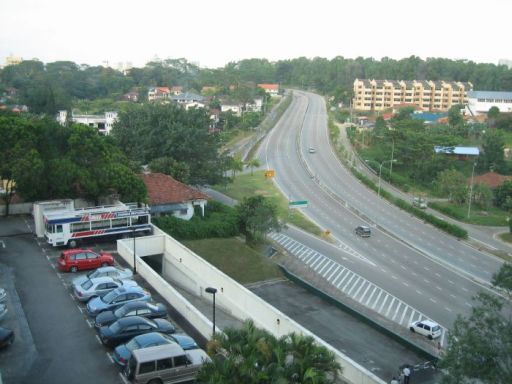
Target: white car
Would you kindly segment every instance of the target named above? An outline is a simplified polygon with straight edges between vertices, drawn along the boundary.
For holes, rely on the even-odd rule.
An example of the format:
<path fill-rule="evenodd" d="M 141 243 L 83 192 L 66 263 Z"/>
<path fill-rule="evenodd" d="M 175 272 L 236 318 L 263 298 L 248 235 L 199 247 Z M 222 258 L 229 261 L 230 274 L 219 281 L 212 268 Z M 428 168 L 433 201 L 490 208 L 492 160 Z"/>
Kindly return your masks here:
<path fill-rule="evenodd" d="M 419 320 L 410 324 L 409 329 L 414 333 L 418 333 L 429 338 L 429 339 L 433 339 L 441 336 L 442 332 L 440 325 L 432 321 L 428 320 Z"/>
<path fill-rule="evenodd" d="M 316 149 L 312 147 L 309 147 L 308 150 L 309 153 L 316 153 Z"/>
<path fill-rule="evenodd" d="M 84 302 L 87 301 L 93 297 L 102 297 L 111 291 L 115 289 L 120 287 L 137 286 L 136 282 L 132 280 L 121 280 L 113 279 L 112 277 L 104 276 L 105 277 L 100 277 L 89 279 L 85 281 L 81 284 L 74 287 L 74 294 L 77 299 Z"/>
<path fill-rule="evenodd" d="M 128 268 L 122 269 L 117 268 L 113 266 L 104 266 L 106 267 L 101 267 L 89 272 L 85 275 L 76 278 L 72 280 L 72 285 L 74 290 L 78 286 L 79 286 L 87 280 L 94 278 L 105 277 L 110 277 L 119 280 L 130 279 L 133 275 L 132 271 Z"/>

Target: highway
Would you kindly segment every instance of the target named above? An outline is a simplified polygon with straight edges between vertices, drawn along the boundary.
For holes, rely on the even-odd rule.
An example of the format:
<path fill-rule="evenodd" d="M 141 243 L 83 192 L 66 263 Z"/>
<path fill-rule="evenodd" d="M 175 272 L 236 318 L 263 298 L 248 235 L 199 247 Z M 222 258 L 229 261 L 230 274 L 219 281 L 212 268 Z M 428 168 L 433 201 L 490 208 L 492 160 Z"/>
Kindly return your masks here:
<path fill-rule="evenodd" d="M 473 295 L 486 288 L 492 275 L 501 265 L 501 260 L 478 251 L 422 222 L 386 202 L 364 186 L 343 167 L 330 147 L 327 128 L 327 115 L 324 101 L 320 96 L 295 90 L 292 103 L 279 122 L 266 138 L 257 155 L 268 168 L 276 171 L 275 183 L 290 200 L 308 200 L 308 207 L 302 211 L 322 228 L 330 230 L 335 244 L 319 241 L 305 234 L 297 233 L 295 239 L 303 245 L 302 255 L 306 254 L 306 248 L 315 249 L 335 263 L 353 273 L 355 277 L 349 278 L 355 285 L 372 283 L 400 302 L 409 306 L 449 329 L 458 313 L 468 314 L 471 308 Z M 354 228 L 362 223 L 372 226 L 372 237 L 364 239 L 354 235 Z M 367 292 L 360 302 L 371 303 L 370 292 L 375 296 L 375 288 L 348 286 L 351 292 Z M 403 313 L 404 307 L 397 307 L 396 312 L 405 325 L 410 316 Z M 319 274 L 342 269 L 325 265 L 317 270 Z M 328 263 L 319 259 L 311 264 L 312 268 Z M 324 278 L 333 280 L 335 272 L 330 272 Z M 316 153 L 309 153 L 308 147 L 316 148 Z M 314 256 L 308 256 L 303 262 L 311 261 Z"/>

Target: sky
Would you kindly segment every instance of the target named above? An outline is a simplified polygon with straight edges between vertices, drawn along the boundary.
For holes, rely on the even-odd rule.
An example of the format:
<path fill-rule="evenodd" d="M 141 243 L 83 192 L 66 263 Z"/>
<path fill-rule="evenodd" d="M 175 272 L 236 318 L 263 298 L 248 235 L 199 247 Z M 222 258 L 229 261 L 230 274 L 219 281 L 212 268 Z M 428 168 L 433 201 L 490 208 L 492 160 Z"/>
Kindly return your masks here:
<path fill-rule="evenodd" d="M 72 61 L 78 64 L 116 66 L 120 63 L 141 67 L 154 58 L 166 59 L 184 58 L 203 67 L 213 68 L 222 67 L 230 62 L 253 58 L 263 58 L 273 61 L 305 57 L 309 58 L 320 57 L 331 59 L 337 56 L 348 58 L 364 57 L 401 59 L 413 55 L 423 58 L 440 57 L 498 64 L 499 59 L 512 60 L 510 21 L 512 2 L 505 0 L 350 0 L 295 0 L 144 0 L 0 0 L 0 65 L 4 65 L 6 56 L 19 56 L 26 60 L 36 58 L 45 63 L 63 60 Z"/>

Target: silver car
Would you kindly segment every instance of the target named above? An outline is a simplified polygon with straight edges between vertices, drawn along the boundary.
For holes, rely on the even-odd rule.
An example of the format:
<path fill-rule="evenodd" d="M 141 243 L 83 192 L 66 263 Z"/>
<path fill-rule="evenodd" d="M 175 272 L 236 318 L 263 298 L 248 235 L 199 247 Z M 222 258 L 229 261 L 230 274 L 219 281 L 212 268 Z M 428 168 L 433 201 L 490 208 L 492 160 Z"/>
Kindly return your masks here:
<path fill-rule="evenodd" d="M 101 267 L 89 272 L 85 275 L 77 277 L 72 280 L 72 284 L 73 288 L 80 285 L 84 282 L 89 279 L 103 277 L 110 277 L 119 280 L 130 279 L 133 275 L 132 271 L 128 268 L 122 269 L 117 268 L 113 266 L 104 266 L 106 267 Z"/>
<path fill-rule="evenodd" d="M 113 290 L 120 287 L 124 287 L 137 286 L 136 282 L 132 280 L 119 280 L 106 276 L 102 277 L 94 278 L 86 280 L 81 284 L 74 287 L 74 294 L 76 298 L 80 301 L 86 302 L 93 297 L 101 297 Z"/>

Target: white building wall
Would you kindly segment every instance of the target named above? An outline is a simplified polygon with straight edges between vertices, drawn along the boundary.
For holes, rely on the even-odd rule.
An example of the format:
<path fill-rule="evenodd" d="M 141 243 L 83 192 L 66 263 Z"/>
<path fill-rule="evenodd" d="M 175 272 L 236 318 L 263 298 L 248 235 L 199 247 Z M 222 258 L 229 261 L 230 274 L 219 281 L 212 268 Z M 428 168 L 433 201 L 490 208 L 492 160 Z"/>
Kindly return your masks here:
<path fill-rule="evenodd" d="M 482 102 L 475 98 L 468 98 L 468 106 L 471 111 L 475 114 L 487 114 L 487 113 L 491 107 L 496 106 L 501 112 L 505 113 L 512 112 L 512 102 L 508 102 L 502 101 L 503 102 L 487 101 Z"/>
<path fill-rule="evenodd" d="M 350 383 L 359 384 L 386 384 L 381 379 L 315 335 L 232 279 L 171 237 L 163 233 L 155 226 L 154 235 L 136 238 L 136 260 L 138 273 L 183 316 L 207 339 L 211 337 L 212 329 L 212 323 L 166 281 L 167 280 L 191 292 L 208 300 L 212 300 L 212 295 L 205 293 L 204 289 L 209 286 L 218 288 L 216 296 L 216 305 L 240 320 L 252 319 L 257 326 L 265 329 L 277 337 L 293 332 L 313 337 L 317 342 L 333 352 L 337 360 L 343 368 L 343 379 Z M 160 276 L 142 261 L 141 257 L 163 253 L 164 278 Z M 126 239 L 117 241 L 117 246 L 119 254 L 128 264 L 133 265 L 133 239 Z"/>

